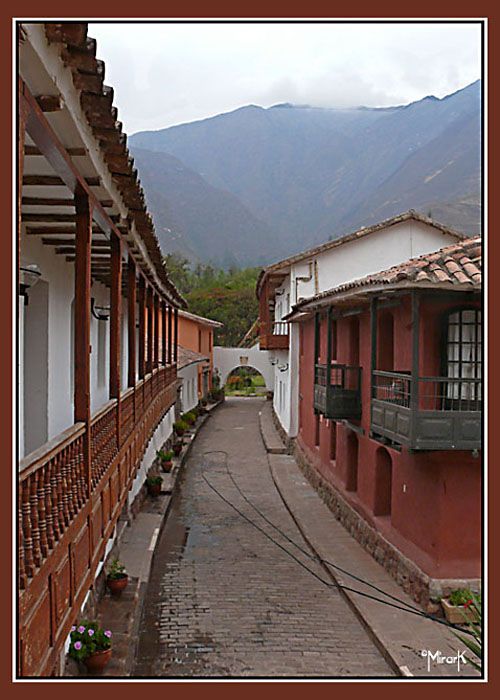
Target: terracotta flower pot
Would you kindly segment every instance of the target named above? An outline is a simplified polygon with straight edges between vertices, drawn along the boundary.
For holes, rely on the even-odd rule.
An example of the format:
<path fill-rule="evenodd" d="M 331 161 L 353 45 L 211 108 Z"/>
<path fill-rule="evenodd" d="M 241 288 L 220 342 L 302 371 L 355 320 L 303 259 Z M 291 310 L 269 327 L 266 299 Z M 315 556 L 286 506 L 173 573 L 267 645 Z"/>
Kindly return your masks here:
<path fill-rule="evenodd" d="M 161 465 L 164 473 L 168 473 L 171 471 L 173 464 L 174 463 L 170 460 L 164 460 L 166 461 L 162 461 Z"/>
<path fill-rule="evenodd" d="M 176 456 L 179 456 L 182 450 L 182 443 L 177 443 L 172 447 L 173 451 Z"/>
<path fill-rule="evenodd" d="M 452 624 L 463 625 L 467 624 L 469 622 L 478 622 L 478 617 L 477 612 L 474 608 L 461 605 L 453 605 L 446 599 L 442 599 L 441 602 L 447 621 Z"/>
<path fill-rule="evenodd" d="M 176 427 L 175 430 L 176 434 L 180 437 L 182 437 L 184 434 L 185 430 L 182 428 L 180 428 Z"/>
<path fill-rule="evenodd" d="M 99 671 L 103 670 L 110 660 L 112 654 L 112 650 L 110 647 L 109 649 L 98 651 L 84 659 L 84 663 L 88 670 L 92 672 Z"/>
<path fill-rule="evenodd" d="M 147 488 L 148 492 L 151 496 L 159 496 L 161 493 L 161 487 L 162 485 L 158 483 L 159 484 L 147 484 Z"/>
<path fill-rule="evenodd" d="M 120 595 L 123 590 L 125 589 L 128 584 L 128 575 L 124 574 L 118 578 L 107 578 L 106 581 L 108 588 L 113 595 Z"/>

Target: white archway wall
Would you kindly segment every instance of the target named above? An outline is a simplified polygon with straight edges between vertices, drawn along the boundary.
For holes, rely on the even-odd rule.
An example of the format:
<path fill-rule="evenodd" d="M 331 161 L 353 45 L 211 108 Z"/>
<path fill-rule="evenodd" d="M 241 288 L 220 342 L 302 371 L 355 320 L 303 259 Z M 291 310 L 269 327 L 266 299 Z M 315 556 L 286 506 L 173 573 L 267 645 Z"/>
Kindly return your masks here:
<path fill-rule="evenodd" d="M 225 385 L 228 375 L 235 369 L 242 367 L 252 367 L 261 373 L 263 377 L 268 390 L 274 390 L 274 366 L 270 363 L 275 354 L 269 351 L 260 351 L 258 344 L 250 348 L 228 348 L 215 345 L 213 353 L 214 369 L 219 373 L 221 381 L 221 386 Z"/>

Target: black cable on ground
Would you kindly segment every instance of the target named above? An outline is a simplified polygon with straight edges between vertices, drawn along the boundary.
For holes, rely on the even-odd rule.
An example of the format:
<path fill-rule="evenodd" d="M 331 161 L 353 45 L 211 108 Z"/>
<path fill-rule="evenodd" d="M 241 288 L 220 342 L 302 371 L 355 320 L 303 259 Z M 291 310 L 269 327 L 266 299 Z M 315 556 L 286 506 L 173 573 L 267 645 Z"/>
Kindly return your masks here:
<path fill-rule="evenodd" d="M 362 591 L 337 583 L 329 583 L 306 565 L 291 552 L 278 542 L 223 495 L 206 477 L 202 468 L 200 474 L 211 490 L 246 521 L 318 580 L 329 588 L 336 588 L 353 593 L 407 613 L 425 618 L 459 632 L 473 636 L 472 632 L 428 614 L 389 594 L 374 585 L 326 560 L 318 557 L 319 561 L 327 564 L 388 597 L 402 603 L 402 605 L 394 604 Z M 236 487 L 246 502 L 254 508 L 259 515 L 292 544 L 310 559 L 316 560 L 310 553 L 304 550 L 284 533 L 264 515 L 246 498 L 232 479 Z M 224 450 L 206 451 L 204 455 L 219 453 L 225 455 L 227 461 L 228 455 Z M 226 462 L 226 472 L 231 476 Z"/>

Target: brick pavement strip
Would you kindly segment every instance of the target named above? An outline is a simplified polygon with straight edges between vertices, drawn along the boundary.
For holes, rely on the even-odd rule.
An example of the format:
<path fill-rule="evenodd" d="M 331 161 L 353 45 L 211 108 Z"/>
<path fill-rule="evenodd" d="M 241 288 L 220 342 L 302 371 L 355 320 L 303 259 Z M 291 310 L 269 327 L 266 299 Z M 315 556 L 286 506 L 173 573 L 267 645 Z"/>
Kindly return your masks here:
<path fill-rule="evenodd" d="M 135 675 L 159 677 L 392 677 L 394 671 L 338 590 L 326 587 L 237 514 L 211 490 L 203 476 L 252 520 L 274 537 L 274 533 L 243 500 L 228 476 L 226 464 L 243 492 L 283 531 L 307 548 L 274 485 L 259 430 L 259 411 L 264 403 L 257 399 L 231 399 L 219 408 L 199 434 L 192 448 L 182 480 L 156 548 L 141 624 Z M 322 568 L 299 553 L 298 558 L 326 579 Z"/>

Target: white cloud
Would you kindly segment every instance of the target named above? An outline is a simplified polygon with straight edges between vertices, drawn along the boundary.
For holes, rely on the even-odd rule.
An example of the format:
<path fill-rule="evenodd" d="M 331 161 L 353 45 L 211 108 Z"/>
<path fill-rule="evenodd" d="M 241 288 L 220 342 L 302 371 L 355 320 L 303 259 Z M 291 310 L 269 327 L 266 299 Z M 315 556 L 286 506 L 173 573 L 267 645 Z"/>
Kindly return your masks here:
<path fill-rule="evenodd" d="M 383 106 L 411 102 L 432 93 L 441 98 L 480 77 L 480 26 L 472 23 L 421 24 L 383 23 L 286 24 L 184 23 L 91 23 L 88 34 L 96 38 L 98 56 L 106 62 L 106 82 L 115 88 L 115 101 L 127 132 L 158 128 L 206 117 L 251 103 L 267 106 L 277 102 L 289 102 L 319 106 Z"/>

